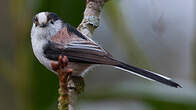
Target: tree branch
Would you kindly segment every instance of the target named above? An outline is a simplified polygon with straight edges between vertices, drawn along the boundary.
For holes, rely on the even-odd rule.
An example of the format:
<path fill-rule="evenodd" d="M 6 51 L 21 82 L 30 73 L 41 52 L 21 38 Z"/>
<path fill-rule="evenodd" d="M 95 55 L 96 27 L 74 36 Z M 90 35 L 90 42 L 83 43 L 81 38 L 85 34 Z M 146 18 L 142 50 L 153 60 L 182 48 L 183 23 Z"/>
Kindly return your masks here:
<path fill-rule="evenodd" d="M 51 63 L 52 69 L 58 73 L 59 79 L 59 87 L 60 85 L 59 91 L 59 95 L 60 95 L 58 100 L 59 102 L 58 109 L 61 110 L 68 110 L 68 106 L 70 101 L 69 99 L 69 95 L 68 92 L 69 94 L 68 84 L 72 71 L 72 69 L 66 68 L 67 64 L 68 64 L 68 60 L 67 57 L 63 56 L 65 57 L 59 56 L 58 63 L 54 62 Z"/>
<path fill-rule="evenodd" d="M 57 63 L 56 62 L 52 62 L 51 65 L 53 69 L 53 70 L 57 72 L 59 77 L 59 84 L 60 86 L 59 91 L 59 95 L 60 95 L 58 100 L 59 102 L 58 109 L 61 110 L 75 110 L 75 107 L 77 96 L 83 91 L 84 87 L 84 81 L 82 77 L 75 77 L 71 75 L 72 71 L 72 69 L 66 67 L 69 62 L 66 56 L 59 56 L 59 59 Z M 84 35 L 88 37 L 92 37 L 94 30 L 99 26 L 100 22 L 100 14 L 101 10 L 104 5 L 104 3 L 108 1 L 109 0 L 86 0 L 86 8 L 84 12 L 84 16 L 82 21 L 80 25 L 79 25 L 77 29 Z"/>
<path fill-rule="evenodd" d="M 86 0 L 86 8 L 84 12 L 84 16 L 82 21 L 80 25 L 79 25 L 77 29 L 84 35 L 88 37 L 92 37 L 94 30 L 99 26 L 100 22 L 100 14 L 101 10 L 103 7 L 105 2 L 109 1 L 107 0 Z"/>

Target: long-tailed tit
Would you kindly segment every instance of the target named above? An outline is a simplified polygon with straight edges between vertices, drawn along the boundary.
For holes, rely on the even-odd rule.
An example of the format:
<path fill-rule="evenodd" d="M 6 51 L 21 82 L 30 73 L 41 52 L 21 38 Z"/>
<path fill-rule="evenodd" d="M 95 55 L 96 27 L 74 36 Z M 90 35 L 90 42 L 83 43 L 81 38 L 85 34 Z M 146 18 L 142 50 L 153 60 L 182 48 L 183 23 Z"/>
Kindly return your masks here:
<path fill-rule="evenodd" d="M 69 67 L 73 69 L 73 71 L 72 75 L 75 76 L 81 76 L 83 72 L 89 68 L 91 66 L 97 64 L 110 65 L 126 71 L 132 74 L 133 74 L 152 80 L 174 87 L 181 87 L 180 85 L 173 81 L 171 79 L 156 73 L 146 70 L 135 67 L 117 60 L 112 57 L 112 55 L 105 50 L 91 39 L 87 37 L 80 33 L 77 29 L 73 27 L 69 24 L 62 21 L 62 19 L 58 17 L 55 13 L 49 12 L 39 12 L 33 19 L 33 27 L 32 25 L 31 35 L 32 47 L 35 55 L 40 62 L 42 64 L 50 70 L 54 72 L 52 69 L 51 64 L 52 61 L 58 61 L 58 57 L 61 55 L 62 56 L 67 56 L 69 61 L 68 66 Z"/>

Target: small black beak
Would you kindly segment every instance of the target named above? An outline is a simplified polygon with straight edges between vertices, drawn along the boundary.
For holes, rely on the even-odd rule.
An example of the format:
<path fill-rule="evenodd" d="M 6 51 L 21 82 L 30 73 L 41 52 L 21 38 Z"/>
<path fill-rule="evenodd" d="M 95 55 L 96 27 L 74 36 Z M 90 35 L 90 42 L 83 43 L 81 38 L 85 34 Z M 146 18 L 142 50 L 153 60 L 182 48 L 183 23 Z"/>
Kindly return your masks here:
<path fill-rule="evenodd" d="M 43 23 L 39 25 L 41 26 L 39 27 L 43 28 L 47 26 L 47 24 Z"/>

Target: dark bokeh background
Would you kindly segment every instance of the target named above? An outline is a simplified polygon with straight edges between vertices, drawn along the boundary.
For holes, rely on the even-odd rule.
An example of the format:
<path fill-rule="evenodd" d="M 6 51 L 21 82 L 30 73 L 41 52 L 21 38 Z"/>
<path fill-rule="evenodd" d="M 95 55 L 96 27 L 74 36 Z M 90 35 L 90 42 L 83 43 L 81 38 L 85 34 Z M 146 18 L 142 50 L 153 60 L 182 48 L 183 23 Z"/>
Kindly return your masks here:
<path fill-rule="evenodd" d="M 82 110 L 196 110 L 195 65 L 195 15 L 196 4 L 194 0 L 171 0 L 119 0 L 111 0 L 104 7 L 101 17 L 101 26 L 95 31 L 93 39 L 107 50 L 112 53 L 115 58 L 140 67 L 161 73 L 172 78 L 184 86 L 184 88 L 180 89 L 171 88 L 163 85 L 134 76 L 108 66 L 102 66 L 96 67 L 89 71 L 85 77 L 86 86 L 85 91 L 79 98 L 77 109 Z M 0 110 L 52 110 L 57 109 L 58 87 L 58 77 L 42 66 L 34 56 L 32 51 L 30 39 L 30 33 L 32 22 L 32 17 L 37 13 L 43 11 L 49 11 L 57 13 L 65 21 L 76 27 L 81 22 L 85 5 L 84 0 L 9 0 L 5 1 L 1 1 L 0 8 L 0 37 L 1 35 L 0 45 Z"/>

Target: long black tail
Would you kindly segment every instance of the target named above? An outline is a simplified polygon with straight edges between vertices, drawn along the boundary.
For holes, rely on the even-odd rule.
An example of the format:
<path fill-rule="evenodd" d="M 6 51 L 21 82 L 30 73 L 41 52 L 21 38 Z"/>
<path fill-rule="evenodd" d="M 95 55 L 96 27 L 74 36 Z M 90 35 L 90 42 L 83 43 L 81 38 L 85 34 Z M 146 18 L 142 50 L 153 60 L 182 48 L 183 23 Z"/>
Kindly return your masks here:
<path fill-rule="evenodd" d="M 171 79 L 156 73 L 146 70 L 142 69 L 126 64 L 122 62 L 120 62 L 116 65 L 113 66 L 117 66 L 116 67 L 129 72 L 130 73 L 143 77 L 147 79 L 148 79 L 160 82 L 161 83 L 174 87 L 178 88 L 179 86 L 180 88 L 183 86 L 181 86 L 175 82 L 171 80 Z"/>

